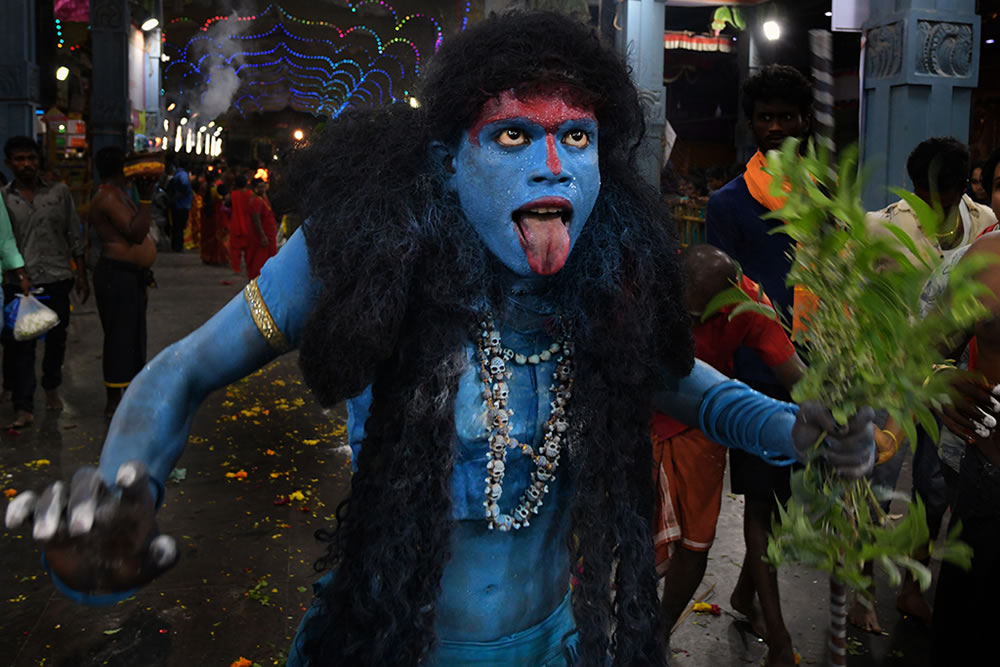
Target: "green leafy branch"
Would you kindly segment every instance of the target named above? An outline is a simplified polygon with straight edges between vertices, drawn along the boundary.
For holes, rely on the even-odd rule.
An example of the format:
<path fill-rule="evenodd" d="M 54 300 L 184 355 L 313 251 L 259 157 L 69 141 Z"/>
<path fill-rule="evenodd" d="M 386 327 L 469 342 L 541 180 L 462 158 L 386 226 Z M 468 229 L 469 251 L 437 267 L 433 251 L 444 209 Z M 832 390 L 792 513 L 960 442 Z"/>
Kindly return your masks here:
<path fill-rule="evenodd" d="M 802 328 L 792 332 L 792 339 L 805 350 L 809 368 L 792 393 L 795 402 L 814 400 L 830 407 L 838 423 L 846 424 L 851 415 L 867 405 L 885 409 L 904 429 L 912 447 L 916 440 L 915 420 L 937 441 L 938 429 L 932 410 L 951 402 L 951 376 L 932 372 L 955 333 L 967 330 L 986 312 L 979 299 L 989 290 L 973 278 L 990 260 L 961 261 L 951 273 L 949 303 L 924 314 L 921 297 L 925 285 L 940 263 L 938 255 L 929 256 L 900 228 L 886 223 L 887 234 L 872 233 L 866 224 L 866 213 L 861 197 L 865 174 L 859 173 L 857 147 L 845 149 L 837 166 L 811 143 L 800 153 L 797 140 L 787 140 L 781 150 L 768 153 L 768 170 L 773 177 L 771 194 L 787 198 L 784 207 L 765 216 L 784 222 L 771 232 L 788 234 L 798 244 L 787 284 L 807 288 L 819 301 Z M 793 473 L 793 499 L 778 515 L 767 555 L 775 565 L 791 560 L 827 572 L 855 590 L 865 590 L 871 582 L 864 572 L 866 563 L 875 563 L 897 582 L 906 570 L 925 588 L 930 583 L 930 571 L 912 556 L 928 539 L 923 503 L 912 504 L 903 520 L 893 524 L 879 506 L 879 499 L 867 480 L 847 481 L 830 472 L 818 458 L 822 443 L 817 443 L 804 470 Z M 715 309 L 738 302 L 730 317 L 751 309 L 779 319 L 771 310 L 734 288 L 717 296 L 709 306 Z M 934 239 L 942 212 L 909 192 L 897 191 L 912 207 L 928 237 Z M 970 556 L 968 547 L 957 543 L 954 531 L 940 556 L 967 566 Z"/>

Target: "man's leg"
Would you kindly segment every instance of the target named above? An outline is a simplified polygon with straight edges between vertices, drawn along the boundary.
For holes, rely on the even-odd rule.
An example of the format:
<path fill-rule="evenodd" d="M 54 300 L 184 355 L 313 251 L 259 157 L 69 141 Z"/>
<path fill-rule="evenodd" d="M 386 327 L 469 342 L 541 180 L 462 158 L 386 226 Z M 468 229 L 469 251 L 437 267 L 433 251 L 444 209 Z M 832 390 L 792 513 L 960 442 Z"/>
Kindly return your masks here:
<path fill-rule="evenodd" d="M 674 551 L 664 577 L 664 589 L 661 604 L 661 614 L 663 625 L 668 635 L 700 586 L 706 570 L 709 551 L 695 551 L 680 545 Z"/>
<path fill-rule="evenodd" d="M 661 606 L 664 625 L 669 633 L 698 589 L 704 576 L 710 547 L 714 541 L 716 526 L 720 510 L 727 454 L 725 448 L 709 440 L 698 429 L 689 429 L 672 437 L 666 450 L 671 458 L 674 477 L 671 481 L 681 533 L 681 540 L 671 557 L 664 578 L 664 590 Z"/>
<path fill-rule="evenodd" d="M 913 498 L 919 497 L 925 502 L 926 512 L 926 519 L 930 540 L 935 540 L 939 532 L 944 515 L 948 507 L 949 492 L 941 469 L 942 465 L 937 452 L 937 446 L 923 429 L 918 427 L 917 447 L 914 455 L 913 470 Z M 931 610 L 916 581 L 906 572 L 897 599 L 897 608 L 902 614 L 915 617 L 929 628 L 931 624 Z M 926 565 L 930 559 L 927 544 L 916 555 L 917 559 Z"/>
<path fill-rule="evenodd" d="M 171 244 L 174 252 L 182 252 L 184 248 L 184 235 L 187 223 L 189 213 L 189 209 L 176 208 L 172 212 L 171 235 Z"/>
<path fill-rule="evenodd" d="M 50 297 L 45 304 L 55 312 L 60 320 L 59 324 L 45 335 L 45 351 L 42 366 L 42 386 L 46 393 L 46 408 L 50 410 L 60 410 L 63 406 L 58 390 L 62 382 L 62 369 L 65 357 L 67 334 L 70 315 L 70 294 L 74 282 L 72 279 L 45 285 L 45 294 Z"/>
<path fill-rule="evenodd" d="M 767 665 L 794 665 L 794 653 L 790 635 L 784 622 L 781 608 L 776 569 L 764 560 L 766 553 L 772 515 L 776 510 L 775 497 L 763 497 L 748 493 L 745 497 L 744 535 L 746 546 L 746 556 L 744 564 L 744 572 L 749 572 L 748 577 L 758 599 L 766 633 L 764 637 L 769 647 Z M 741 571 L 741 580 L 745 574 Z"/>
<path fill-rule="evenodd" d="M 996 607 L 1000 594 L 1000 488 L 1000 469 L 994 466 L 974 447 L 969 447 L 962 462 L 956 501 L 953 509 L 955 520 L 963 523 L 962 539 L 973 548 L 972 566 L 968 571 L 948 562 L 943 562 L 934 601 L 932 656 L 931 664 L 937 667 L 971 664 L 991 664 L 996 661 L 986 657 L 995 653 Z"/>
<path fill-rule="evenodd" d="M 34 421 L 33 410 L 33 397 L 36 385 L 35 368 L 35 340 L 16 341 L 12 334 L 3 336 L 4 366 L 5 379 L 10 380 L 11 396 L 15 414 L 14 420 L 8 425 L 12 428 L 20 428 L 31 425 Z M 14 299 L 19 290 L 16 286 L 4 285 L 5 298 L 7 302 Z"/>
<path fill-rule="evenodd" d="M 865 575 L 872 578 L 872 583 L 868 591 L 868 598 L 859 592 L 852 594 L 853 599 L 848 609 L 848 619 L 851 624 L 864 631 L 879 634 L 883 632 L 875 605 L 876 594 L 873 563 L 868 562 L 863 569 Z M 891 491 L 895 490 L 905 457 L 905 452 L 909 450 L 909 441 L 904 438 L 895 455 L 883 464 L 877 465 L 869 475 L 871 486 Z M 884 427 L 888 415 L 883 409 L 876 414 L 875 427 Z M 882 500 L 880 506 L 882 511 L 888 514 L 891 500 Z"/>

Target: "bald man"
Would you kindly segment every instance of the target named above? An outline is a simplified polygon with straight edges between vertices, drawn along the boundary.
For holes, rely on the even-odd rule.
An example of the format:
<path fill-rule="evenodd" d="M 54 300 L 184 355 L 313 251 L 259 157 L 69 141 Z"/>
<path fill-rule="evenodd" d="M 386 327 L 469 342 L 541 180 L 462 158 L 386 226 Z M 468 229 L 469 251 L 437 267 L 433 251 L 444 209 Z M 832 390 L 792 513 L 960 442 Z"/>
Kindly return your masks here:
<path fill-rule="evenodd" d="M 669 632 L 699 586 L 706 568 L 708 552 L 714 540 L 716 524 L 720 510 L 727 449 L 707 439 L 704 433 L 656 412 L 651 425 L 655 477 L 657 481 L 658 501 L 654 531 L 658 573 L 665 578 L 662 606 L 665 631 Z M 723 373 L 733 373 L 735 351 L 742 346 L 753 350 L 773 371 L 781 383 L 789 390 L 800 378 L 806 368 L 779 322 L 759 313 L 745 312 L 730 319 L 735 304 L 723 308 L 702 321 L 704 309 L 716 294 L 737 285 L 753 300 L 771 307 L 771 302 L 756 283 L 738 273 L 735 262 L 723 251 L 708 245 L 692 245 L 683 251 L 682 258 L 687 280 L 685 307 L 692 319 L 696 356 Z M 751 555 L 748 539 L 748 552 L 744 567 L 768 567 L 762 560 L 763 553 Z M 750 610 L 748 616 L 758 632 L 763 632 L 763 620 Z"/>

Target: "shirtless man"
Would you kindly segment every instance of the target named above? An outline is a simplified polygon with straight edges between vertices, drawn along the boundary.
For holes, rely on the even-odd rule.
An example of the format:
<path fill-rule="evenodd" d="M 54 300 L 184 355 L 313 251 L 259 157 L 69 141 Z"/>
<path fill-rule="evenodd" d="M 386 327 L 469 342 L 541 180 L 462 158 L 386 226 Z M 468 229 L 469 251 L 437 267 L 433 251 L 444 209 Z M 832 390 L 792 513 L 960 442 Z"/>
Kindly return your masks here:
<path fill-rule="evenodd" d="M 109 418 L 113 415 L 124 390 L 146 363 L 146 327 L 147 287 L 156 255 L 155 243 L 149 235 L 152 213 L 151 199 L 155 182 L 151 179 L 135 179 L 135 185 L 139 195 L 138 205 L 126 194 L 128 184 L 122 170 L 124 154 L 118 147 L 106 147 L 96 154 L 96 165 L 102 184 L 92 203 L 90 219 L 101 241 L 100 257 L 94 275 L 97 304 L 104 335 L 103 372 L 107 396 L 105 416 Z"/>

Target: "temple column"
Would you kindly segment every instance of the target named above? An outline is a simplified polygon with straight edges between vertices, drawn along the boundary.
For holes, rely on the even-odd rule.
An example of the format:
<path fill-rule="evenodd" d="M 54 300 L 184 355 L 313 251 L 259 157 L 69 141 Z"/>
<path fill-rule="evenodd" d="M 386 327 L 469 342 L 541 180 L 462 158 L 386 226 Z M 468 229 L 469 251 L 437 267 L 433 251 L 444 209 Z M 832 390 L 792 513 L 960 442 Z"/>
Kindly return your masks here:
<path fill-rule="evenodd" d="M 4 0 L 3 13 L 0 22 L 0 144 L 9 137 L 20 135 L 35 138 L 35 112 L 40 97 L 39 70 L 36 60 L 35 0 Z M 52 77 L 55 73 L 46 73 Z"/>
<path fill-rule="evenodd" d="M 975 0 L 871 0 L 871 13 L 863 28 L 865 39 L 862 110 L 862 160 L 872 172 L 864 193 L 865 206 L 870 210 L 880 209 L 897 198 L 885 188 L 893 186 L 913 187 L 906 175 L 905 165 L 908 155 L 919 142 L 934 136 L 953 136 L 964 142 L 968 141 L 973 87 L 978 85 L 980 44 L 980 19 L 975 13 Z"/>
<path fill-rule="evenodd" d="M 128 86 L 128 31 L 130 20 L 127 0 L 90 0 L 91 40 L 93 71 L 89 125 L 92 156 L 105 146 L 116 146 L 128 151 L 132 147 L 127 144 L 130 109 Z"/>
<path fill-rule="evenodd" d="M 665 103 L 665 88 L 663 84 L 665 10 L 665 0 L 626 0 L 619 5 L 618 22 L 620 29 L 616 34 L 616 46 L 625 55 L 632 70 L 633 80 L 638 89 L 645 116 L 646 134 L 636 155 L 641 175 L 650 183 L 658 188 L 662 166 L 663 149 L 662 145 L 666 122 Z"/>

